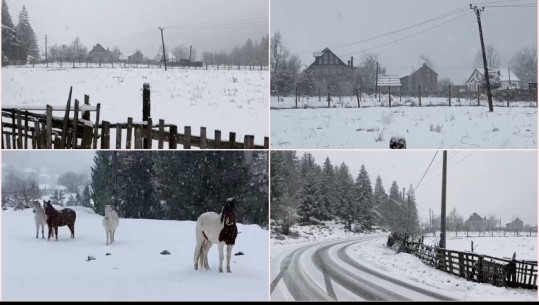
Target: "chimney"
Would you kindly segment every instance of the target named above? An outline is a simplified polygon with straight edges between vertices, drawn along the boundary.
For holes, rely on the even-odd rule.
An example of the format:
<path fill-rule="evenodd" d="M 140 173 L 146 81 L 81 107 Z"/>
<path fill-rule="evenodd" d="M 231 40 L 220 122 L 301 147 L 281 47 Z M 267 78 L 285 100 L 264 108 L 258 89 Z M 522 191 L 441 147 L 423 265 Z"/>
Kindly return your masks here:
<path fill-rule="evenodd" d="M 351 63 L 350 65 L 350 60 L 348 60 L 348 64 L 350 67 Z"/>
<path fill-rule="evenodd" d="M 353 56 L 351 56 L 350 65 L 351 66 L 353 67 Z"/>

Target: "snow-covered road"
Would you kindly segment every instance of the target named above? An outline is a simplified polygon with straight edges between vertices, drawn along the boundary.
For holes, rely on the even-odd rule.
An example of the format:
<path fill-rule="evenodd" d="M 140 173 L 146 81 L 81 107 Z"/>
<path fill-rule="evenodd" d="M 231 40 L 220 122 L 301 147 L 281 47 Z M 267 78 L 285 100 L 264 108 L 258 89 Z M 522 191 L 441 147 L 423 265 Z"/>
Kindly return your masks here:
<path fill-rule="evenodd" d="M 272 256 L 271 263 L 272 269 L 271 300 L 291 300 L 308 301 L 334 300 L 405 301 L 410 300 L 419 301 L 452 300 L 448 295 L 444 295 L 427 287 L 422 287 L 416 284 L 389 276 L 375 269 L 368 267 L 359 260 L 352 258 L 352 246 L 383 237 L 385 235 L 373 235 L 350 239 L 314 243 L 293 247 Z"/>

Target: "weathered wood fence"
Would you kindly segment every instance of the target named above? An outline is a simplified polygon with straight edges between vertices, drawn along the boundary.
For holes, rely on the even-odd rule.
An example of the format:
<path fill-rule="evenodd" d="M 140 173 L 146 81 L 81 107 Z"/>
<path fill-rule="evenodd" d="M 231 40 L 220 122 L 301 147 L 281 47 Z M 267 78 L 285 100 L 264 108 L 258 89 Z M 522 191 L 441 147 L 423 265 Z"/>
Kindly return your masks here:
<path fill-rule="evenodd" d="M 255 139 L 253 135 L 245 135 L 243 141 L 237 141 L 235 132 L 230 132 L 226 140 L 218 129 L 214 131 L 213 139 L 208 137 L 206 126 L 200 128 L 199 136 L 193 134 L 190 126 L 184 126 L 183 133 L 179 133 L 177 125 L 167 124 L 161 119 L 154 123 L 150 114 L 151 105 L 149 84 L 143 84 L 143 122 L 134 122 L 132 117 L 127 118 L 127 123 L 111 123 L 107 121 L 100 121 L 100 103 L 95 108 L 89 104 L 89 96 L 85 96 L 84 104 L 79 105 L 79 101 L 75 100 L 74 109 L 71 109 L 71 88 L 66 107 L 51 107 L 53 106 L 23 108 L 6 106 L 2 108 L 2 149 L 52 149 L 76 148 L 87 149 L 109 149 L 113 148 L 138 149 L 177 149 L 179 144 L 185 149 L 196 147 L 203 149 L 269 149 L 269 138 L 265 136 L 263 144 L 255 144 Z M 63 118 L 53 116 L 53 111 L 64 111 Z M 28 110 L 45 110 L 45 114 L 33 113 Z M 95 119 L 91 121 L 90 112 L 95 112 Z M 74 117 L 69 117 L 72 110 Z M 156 141 L 157 148 L 152 144 Z M 112 137 L 110 132 L 115 131 Z M 111 136 L 113 141 L 111 146 Z"/>
<path fill-rule="evenodd" d="M 412 254 L 420 258 L 424 263 L 428 264 L 448 273 L 473 281 L 481 283 L 489 283 L 496 286 L 503 287 L 511 287 L 533 289 L 537 289 L 537 261 L 531 261 L 500 258 L 469 252 L 465 252 L 446 249 L 428 246 L 418 243 L 406 242 L 403 251 Z"/>

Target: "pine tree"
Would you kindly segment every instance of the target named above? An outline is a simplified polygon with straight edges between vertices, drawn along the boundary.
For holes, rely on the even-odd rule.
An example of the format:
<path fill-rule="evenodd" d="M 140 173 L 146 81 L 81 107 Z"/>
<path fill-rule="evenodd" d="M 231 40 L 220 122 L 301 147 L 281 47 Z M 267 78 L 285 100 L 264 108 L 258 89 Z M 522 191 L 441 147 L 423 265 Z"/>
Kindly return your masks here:
<path fill-rule="evenodd" d="M 83 192 L 81 205 L 84 207 L 92 208 L 91 201 L 91 196 L 90 189 L 90 185 L 86 185 Z"/>
<path fill-rule="evenodd" d="M 377 218 L 376 223 L 382 226 L 387 227 L 389 223 L 388 218 L 389 220 L 390 209 L 388 201 L 388 196 L 386 193 L 382 183 L 382 179 L 378 175 L 375 184 L 374 193 L 373 198 L 374 196 L 374 208 L 376 212 Z"/>
<path fill-rule="evenodd" d="M 414 235 L 418 235 L 420 232 L 420 226 L 418 213 L 415 195 L 415 193 L 412 185 L 411 184 L 407 193 L 408 201 L 408 230 L 409 234 Z"/>
<path fill-rule="evenodd" d="M 112 205 L 117 211 L 116 194 L 115 186 L 116 187 L 115 173 L 113 171 L 113 159 L 117 152 L 103 151 L 97 151 L 94 157 L 94 165 L 91 169 L 91 179 L 92 177 L 91 187 L 93 191 L 91 197 L 94 203 L 94 210 L 97 214 L 104 215 L 104 209 L 105 205 Z"/>
<path fill-rule="evenodd" d="M 362 229 L 370 229 L 373 225 L 373 218 L 372 214 L 373 202 L 373 192 L 370 179 L 364 165 L 362 165 L 354 186 L 354 207 L 355 217 Z"/>
<path fill-rule="evenodd" d="M 345 229 L 352 231 L 352 223 L 355 222 L 353 205 L 352 190 L 354 182 L 353 178 L 349 171 L 348 166 L 343 162 L 339 167 L 335 175 L 337 195 L 336 209 L 336 213 L 345 223 Z"/>
<path fill-rule="evenodd" d="M 315 164 L 314 156 L 306 152 L 301 160 L 301 171 L 300 188 L 298 194 L 298 213 L 302 218 L 303 221 L 308 221 L 312 217 L 319 219 L 327 219 L 327 212 L 323 204 L 320 192 L 320 181 L 319 179 L 321 168 Z"/>
<path fill-rule="evenodd" d="M 311 70 L 305 70 L 300 74 L 299 79 L 297 84 L 298 92 L 305 95 L 313 95 L 315 92 L 317 88 L 316 87 L 316 82 L 314 74 Z"/>
<path fill-rule="evenodd" d="M 35 59 L 39 59 L 39 50 L 37 42 L 36 36 L 30 24 L 29 19 L 28 13 L 24 5 L 23 6 L 21 11 L 19 14 L 19 18 L 18 23 L 16 29 L 16 36 L 18 44 L 20 49 L 19 60 L 23 60 L 25 63 L 29 56 Z"/>
<path fill-rule="evenodd" d="M 9 8 L 5 0 L 2 0 L 2 53 L 2 65 L 6 65 L 7 61 L 15 58 L 17 53 L 16 34 L 16 29 L 13 23 L 11 16 L 9 12 Z"/>
<path fill-rule="evenodd" d="M 321 177 L 321 184 L 320 188 L 321 190 L 322 204 L 327 212 L 327 219 L 331 219 L 334 214 L 335 216 L 336 199 L 335 172 L 328 156 L 323 165 Z"/>

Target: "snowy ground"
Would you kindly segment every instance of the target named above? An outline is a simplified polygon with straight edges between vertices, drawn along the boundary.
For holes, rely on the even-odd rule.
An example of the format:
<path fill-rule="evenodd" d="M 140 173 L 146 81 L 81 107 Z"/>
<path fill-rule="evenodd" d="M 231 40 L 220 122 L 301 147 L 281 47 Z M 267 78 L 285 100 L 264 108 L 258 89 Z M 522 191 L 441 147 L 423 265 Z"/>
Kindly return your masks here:
<path fill-rule="evenodd" d="M 276 97 L 271 97 L 271 147 L 280 149 L 293 148 L 388 148 L 391 137 L 396 136 L 406 137 L 407 148 L 458 148 L 463 149 L 486 148 L 537 148 L 537 108 L 529 102 L 513 102 L 510 107 L 505 107 L 505 103 L 496 104 L 493 113 L 489 112 L 484 100 L 480 107 L 472 106 L 475 102 L 461 100 L 461 103 L 452 102 L 452 107 L 435 105 L 447 105 L 447 99 L 439 98 L 422 98 L 422 105 L 431 105 L 427 107 L 409 107 L 413 102 L 401 102 L 405 106 L 387 108 L 387 98 L 380 103 L 373 99 L 362 102 L 362 108 L 357 108 L 357 100 L 353 97 L 344 97 L 341 103 L 335 102 L 332 108 L 310 108 L 312 107 L 327 106 L 327 102 L 318 102 L 318 98 L 303 99 L 298 105 L 298 109 L 293 109 L 295 105 L 294 97 L 280 98 L 278 102 Z"/>
<path fill-rule="evenodd" d="M 232 253 L 243 252 L 244 256 L 233 256 L 231 266 L 232 274 L 218 273 L 218 246 L 213 246 L 209 254 L 210 271 L 194 270 L 193 263 L 195 221 L 168 221 L 133 219 L 120 219 L 120 225 L 117 231 L 115 245 L 105 246 L 105 234 L 102 224 L 102 217 L 85 208 L 76 207 L 77 216 L 75 238 L 70 240 L 68 227 L 59 227 L 59 242 L 40 238 L 35 240 L 35 228 L 32 209 L 14 212 L 11 208 L 2 213 L 2 300 L 38 300 L 42 301 L 81 300 L 163 301 L 216 300 L 253 300 L 268 301 L 268 232 L 255 225 L 238 225 L 239 235 Z M 159 255 L 166 248 L 172 255 Z M 89 255 L 94 256 L 96 260 L 86 261 Z"/>
<path fill-rule="evenodd" d="M 415 256 L 405 253 L 396 254 L 393 250 L 386 246 L 387 238 L 387 233 L 383 234 L 379 232 L 371 234 L 355 234 L 343 231 L 342 226 L 332 224 L 328 230 L 321 230 L 317 227 L 309 226 L 293 226 L 292 231 L 299 233 L 300 237 L 296 239 L 290 238 L 282 240 L 273 235 L 271 239 L 271 265 L 272 279 L 280 272 L 279 267 L 287 254 L 301 247 L 313 245 L 312 251 L 333 240 L 350 241 L 360 238 L 359 242 L 351 244 L 346 251 L 350 256 L 366 267 L 371 268 L 391 277 L 396 278 L 405 282 L 458 300 L 493 301 L 505 300 L 522 301 L 533 301 L 538 300 L 537 291 L 525 289 L 502 288 L 482 283 L 474 283 L 438 270 L 424 264 Z M 492 254 L 496 248 L 501 254 L 492 256 L 503 256 L 517 248 L 517 257 L 523 258 L 537 259 L 537 237 L 507 237 L 491 238 L 481 237 L 477 243 L 481 244 L 478 249 Z M 291 297 L 280 282 L 272 296 L 272 300 L 290 300 Z M 319 272 L 313 262 L 308 262 L 305 257 L 304 261 L 305 273 L 310 275 L 315 281 Z M 466 250 L 467 248 L 459 248 L 459 240 L 448 237 L 448 248 L 459 250 Z M 354 298 L 350 294 L 335 288 L 340 300 Z M 335 251 L 331 252 L 335 261 L 339 261 Z M 469 241 L 464 241 L 461 245 L 469 245 Z"/>
<path fill-rule="evenodd" d="M 255 135 L 255 144 L 263 145 L 264 139 L 269 133 L 268 71 L 252 70 L 212 70 L 174 69 L 166 71 L 158 69 L 144 68 L 129 68 L 125 69 L 113 68 L 90 69 L 80 68 L 24 68 L 10 67 L 2 69 L 2 106 L 43 106 L 48 105 L 65 107 L 67 100 L 70 86 L 73 86 L 72 106 L 75 98 L 82 104 L 85 94 L 89 95 L 91 106 L 101 102 L 100 120 L 105 120 L 114 123 L 126 123 L 129 116 L 136 122 L 142 121 L 142 85 L 149 82 L 151 90 L 151 115 L 155 125 L 159 119 L 164 119 L 166 124 L 177 124 L 179 132 L 183 133 L 184 126 L 191 126 L 192 134 L 198 136 L 201 127 L 207 127 L 208 138 L 213 139 L 214 130 L 221 130 L 223 140 L 228 140 L 229 132 L 236 132 L 237 142 L 243 142 L 244 135 Z M 53 116 L 63 116 L 63 112 L 54 112 Z M 115 141 L 115 137 L 111 132 L 111 141 Z M 92 113 L 92 121 L 96 113 Z"/>
<path fill-rule="evenodd" d="M 507 233 L 505 237 L 501 233 L 499 237 L 495 234 L 490 237 L 490 233 L 479 237 L 475 234 L 470 234 L 470 237 L 466 237 L 465 233 L 461 233 L 456 238 L 454 232 L 448 232 L 446 240 L 447 245 L 447 249 L 462 251 L 471 251 L 471 243 L 473 240 L 474 246 L 474 252 L 477 253 L 500 258 L 512 258 L 514 251 L 518 260 L 538 260 L 537 241 L 537 235 L 533 234 L 530 238 L 526 232 L 521 232 L 518 237 L 513 233 Z M 425 244 L 433 245 L 438 244 L 439 240 L 431 236 L 424 239 Z"/>

